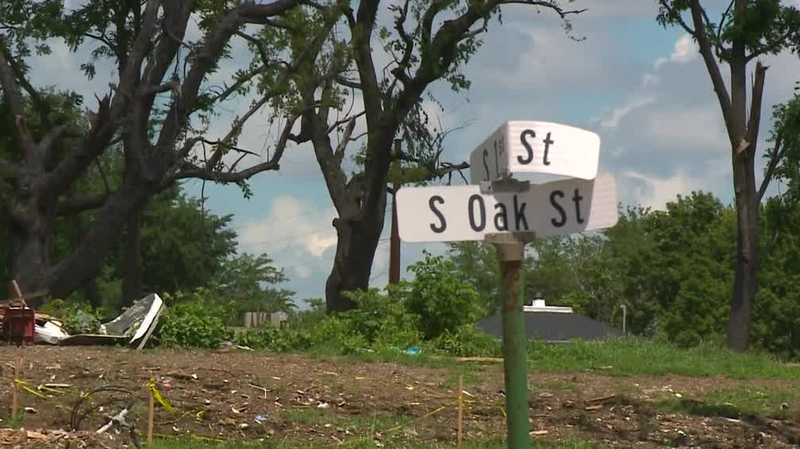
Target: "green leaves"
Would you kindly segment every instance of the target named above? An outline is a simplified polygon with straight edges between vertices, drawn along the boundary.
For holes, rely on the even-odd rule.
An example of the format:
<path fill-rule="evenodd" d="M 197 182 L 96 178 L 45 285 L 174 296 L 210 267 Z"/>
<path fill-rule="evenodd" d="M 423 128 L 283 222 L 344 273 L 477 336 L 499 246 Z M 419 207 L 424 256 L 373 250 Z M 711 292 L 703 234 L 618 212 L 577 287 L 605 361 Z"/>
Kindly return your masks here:
<path fill-rule="evenodd" d="M 694 34 L 703 33 L 722 59 L 729 62 L 731 57 L 730 49 L 735 45 L 740 45 L 746 50 L 748 58 L 756 58 L 762 55 L 775 54 L 788 49 L 797 51 L 800 45 L 800 11 L 794 6 L 787 6 L 779 0 L 752 0 L 744 2 L 744 8 L 738 10 L 733 4 L 720 15 L 718 20 L 711 16 L 709 11 L 705 9 L 703 3 L 699 6 L 704 25 L 700 31 L 694 28 L 690 15 L 692 0 L 659 0 L 659 12 L 656 20 L 663 26 L 688 26 Z"/>
<path fill-rule="evenodd" d="M 453 331 L 465 324 L 474 322 L 481 316 L 483 311 L 478 294 L 463 274 L 457 270 L 454 263 L 440 256 L 433 256 L 426 254 L 425 259 L 409 267 L 409 271 L 413 272 L 415 277 L 410 289 L 406 302 L 409 311 L 416 314 L 420 317 L 421 328 L 426 338 L 431 339 L 435 338 L 447 331 Z"/>

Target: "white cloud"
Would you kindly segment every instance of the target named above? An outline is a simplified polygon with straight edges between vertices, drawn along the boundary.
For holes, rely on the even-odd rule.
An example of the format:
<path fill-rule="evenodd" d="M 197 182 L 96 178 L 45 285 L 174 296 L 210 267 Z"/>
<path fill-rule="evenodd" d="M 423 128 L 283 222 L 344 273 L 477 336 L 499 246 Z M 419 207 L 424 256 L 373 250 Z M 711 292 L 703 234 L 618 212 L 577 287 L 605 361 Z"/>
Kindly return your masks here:
<path fill-rule="evenodd" d="M 654 68 L 657 70 L 667 63 L 684 64 L 694 61 L 698 56 L 698 48 L 691 35 L 685 34 L 680 36 L 676 42 L 672 53 L 668 58 L 662 57 L 657 59 L 654 64 Z"/>
<path fill-rule="evenodd" d="M 660 104 L 640 116 L 641 121 L 638 130 L 643 137 L 659 145 L 668 147 L 677 153 L 702 151 L 703 152 L 722 152 L 726 150 L 728 144 L 721 116 L 713 103 L 695 105 L 676 105 Z"/>
<path fill-rule="evenodd" d="M 635 110 L 651 104 L 656 100 L 652 97 L 634 97 L 624 104 L 612 110 L 600 123 L 601 126 L 605 128 L 616 128 L 623 118 Z"/>
<path fill-rule="evenodd" d="M 657 210 L 664 210 L 667 202 L 675 201 L 678 194 L 684 195 L 688 194 L 692 189 L 696 190 L 702 187 L 705 183 L 701 180 L 691 178 L 684 173 L 679 173 L 671 177 L 665 178 L 660 178 L 649 176 L 633 171 L 629 171 L 622 174 L 623 179 L 628 178 L 633 181 L 633 187 L 630 192 L 634 203 Z"/>
<path fill-rule="evenodd" d="M 256 253 L 264 252 L 292 254 L 292 262 L 300 262 L 301 267 L 306 262 L 318 264 L 337 243 L 336 234 L 332 224 L 335 212 L 331 207 L 326 208 L 286 195 L 273 199 L 268 213 L 258 219 L 246 222 L 238 229 L 240 246 L 244 251 Z M 301 274 L 308 270 L 299 270 Z"/>
<path fill-rule="evenodd" d="M 545 26 L 531 27 L 527 24 L 512 24 L 506 32 L 516 32 L 516 39 L 523 38 L 528 44 L 521 47 L 519 54 L 507 53 L 500 53 L 500 55 L 509 55 L 494 67 L 481 67 L 476 69 L 481 71 L 497 85 L 511 87 L 515 89 L 532 88 L 551 90 L 555 86 L 586 83 L 588 77 L 597 80 L 608 80 L 609 67 L 601 56 L 590 50 L 605 42 L 604 36 L 593 36 L 592 42 L 576 42 L 568 38 L 559 26 Z M 484 50 L 488 50 L 494 42 L 489 42 Z M 505 38 L 510 38 L 511 34 L 506 34 Z"/>

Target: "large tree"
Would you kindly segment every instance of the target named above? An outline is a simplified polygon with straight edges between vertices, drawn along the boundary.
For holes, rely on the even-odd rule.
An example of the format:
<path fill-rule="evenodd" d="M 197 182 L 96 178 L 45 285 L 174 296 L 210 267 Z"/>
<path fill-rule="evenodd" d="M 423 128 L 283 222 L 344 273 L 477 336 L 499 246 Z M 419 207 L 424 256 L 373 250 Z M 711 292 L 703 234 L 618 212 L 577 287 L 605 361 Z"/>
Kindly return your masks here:
<path fill-rule="evenodd" d="M 404 138 L 407 131 L 415 128 L 427 90 L 433 82 L 445 81 L 457 92 L 470 86 L 462 71 L 470 58 L 479 48 L 492 20 L 500 18 L 501 7 L 512 4 L 523 5 L 551 12 L 563 19 L 579 11 L 565 9 L 558 0 L 405 0 L 397 2 L 361 0 L 351 7 L 351 2 L 339 2 L 335 7 L 342 23 L 340 36 L 316 63 L 305 65 L 306 79 L 324 80 L 299 89 L 303 110 L 300 134 L 291 137 L 299 142 L 311 141 L 331 198 L 339 216 L 333 222 L 338 238 L 333 268 L 326 282 L 326 303 L 329 311 L 347 310 L 355 305 L 342 293 L 368 287 L 373 260 L 384 223 L 390 167 L 395 160 L 413 155 L 393 151 L 395 138 Z M 358 147 L 361 164 L 353 168 L 346 157 L 347 148 Z M 388 17 L 379 19 L 379 13 L 388 12 Z M 380 63 L 384 56 L 390 60 L 388 64 Z"/>
<path fill-rule="evenodd" d="M 711 80 L 722 114 L 730 144 L 737 220 L 737 242 L 735 276 L 727 335 L 727 344 L 732 350 L 743 351 L 749 346 L 753 304 L 758 288 L 760 204 L 773 176 L 774 160 L 780 156 L 780 140 L 770 153 L 772 157 L 761 184 L 756 181 L 755 165 L 766 73 L 767 69 L 758 59 L 763 56 L 788 50 L 797 51 L 800 44 L 800 12 L 794 7 L 781 4 L 781 0 L 731 0 L 716 23 L 700 0 L 660 0 L 659 23 L 679 26 L 695 39 Z M 753 61 L 756 61 L 751 89 L 748 93 L 747 76 Z M 729 76 L 727 82 L 722 72 L 721 63 L 728 64 Z"/>
<path fill-rule="evenodd" d="M 5 0 L 0 3 L 0 89 L 8 119 L 2 126 L 11 132 L 10 145 L 0 153 L 1 207 L 10 222 L 10 271 L 27 292 L 41 291 L 63 298 L 95 276 L 126 225 L 135 231 L 139 214 L 150 198 L 182 179 L 195 178 L 225 183 L 243 183 L 255 173 L 277 169 L 297 113 L 280 105 L 283 97 L 293 88 L 296 69 L 304 60 L 313 60 L 330 29 L 294 37 L 303 50 L 287 51 L 285 29 L 279 22 L 301 7 L 301 0 L 279 0 L 260 2 L 233 0 L 94 0 L 75 10 L 65 11 L 63 0 Z M 43 88 L 32 83 L 28 64 L 33 52 L 47 54 L 53 41 L 63 41 L 76 58 L 79 50 L 91 50 L 91 58 L 81 66 L 90 78 L 101 68 L 114 72 L 108 92 L 100 96 L 81 120 L 52 114 L 53 108 Z M 246 168 L 240 161 L 251 152 L 238 146 L 238 139 L 246 123 L 265 108 L 273 107 L 279 135 L 265 158 Z M 115 151 L 121 152 L 122 172 L 119 185 L 107 184 L 107 190 L 90 196 L 76 194 L 76 186 L 101 157 Z M 53 225 L 58 217 L 91 209 L 95 209 L 74 250 L 55 261 L 53 257 Z M 238 95 L 251 93 L 252 103 L 246 112 L 232 120 L 227 131 L 217 135 L 208 131 L 215 109 Z M 211 81 L 236 39 L 251 50 L 252 59 L 220 86 Z M 76 105 L 90 105 L 80 96 L 71 94 Z"/>

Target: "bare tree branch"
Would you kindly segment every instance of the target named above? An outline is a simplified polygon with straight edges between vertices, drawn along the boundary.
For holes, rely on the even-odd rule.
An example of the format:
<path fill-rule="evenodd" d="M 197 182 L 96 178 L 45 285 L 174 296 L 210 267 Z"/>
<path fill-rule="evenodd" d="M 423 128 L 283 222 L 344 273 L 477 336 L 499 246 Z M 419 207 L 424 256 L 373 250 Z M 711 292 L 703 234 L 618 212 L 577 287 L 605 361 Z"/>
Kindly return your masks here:
<path fill-rule="evenodd" d="M 160 0 L 148 0 L 143 17 L 141 32 L 132 46 L 127 65 L 120 74 L 119 85 L 113 97 L 98 98 L 98 108 L 89 133 L 77 151 L 72 152 L 60 162 L 45 178 L 46 189 L 52 192 L 64 192 L 90 164 L 93 160 L 107 148 L 120 124 L 120 117 L 126 113 L 131 99 L 134 86 L 138 83 L 141 64 L 148 53 L 151 45 L 150 39 L 154 35 Z"/>
<path fill-rule="evenodd" d="M 698 44 L 700 53 L 708 70 L 715 91 L 718 98 L 729 137 L 732 139 L 735 134 L 732 113 L 733 113 L 730 95 L 726 86 L 718 64 L 712 52 L 712 46 L 705 31 L 707 28 L 703 18 L 702 11 L 698 0 L 690 0 L 690 8 L 693 21 L 696 32 L 694 36 Z M 666 2 L 662 0 L 662 4 Z"/>
<path fill-rule="evenodd" d="M 56 213 L 57 215 L 62 216 L 74 215 L 86 211 L 100 208 L 104 205 L 109 196 L 107 192 L 102 194 L 90 195 L 70 198 L 60 201 L 57 206 Z"/>
<path fill-rule="evenodd" d="M 241 5 L 235 10 L 237 15 L 241 17 L 244 23 L 263 24 L 271 18 L 280 14 L 300 4 L 299 0 L 276 0 L 268 4 L 255 4 L 255 2 L 249 1 Z"/>
<path fill-rule="evenodd" d="M 336 164 L 340 166 L 344 156 L 346 148 L 350 140 L 350 138 L 354 130 L 358 116 L 354 116 L 348 122 L 341 139 L 334 153 L 334 157 Z"/>
<path fill-rule="evenodd" d="M 769 162 L 765 172 L 764 177 L 758 190 L 756 200 L 757 204 L 761 202 L 774 176 L 774 172 L 785 154 L 786 148 L 784 144 L 783 134 L 779 134 L 775 140 L 775 144 L 771 153 Z"/>
<path fill-rule="evenodd" d="M 243 181 L 258 173 L 271 170 L 278 170 L 280 167 L 280 161 L 287 145 L 288 139 L 297 117 L 291 117 L 285 125 L 279 138 L 272 156 L 269 160 L 237 172 L 232 171 L 224 172 L 217 170 L 212 170 L 209 165 L 203 168 L 188 164 L 169 179 L 169 183 L 180 179 L 191 178 L 202 179 L 222 183 L 233 183 Z"/>
<path fill-rule="evenodd" d="M 675 11 L 670 4 L 668 0 L 659 0 L 659 4 L 669 13 L 671 17 L 674 17 L 677 23 L 689 34 L 697 40 L 697 28 L 695 25 L 695 29 L 691 28 L 683 19 L 679 12 Z M 704 28 L 700 28 L 701 30 Z"/>
<path fill-rule="evenodd" d="M 183 83 L 179 97 L 174 101 L 168 112 L 156 144 L 158 148 L 166 150 L 172 148 L 176 140 L 188 121 L 189 117 L 189 111 L 193 111 L 197 101 L 199 89 L 208 72 L 213 68 L 231 36 L 245 23 L 259 23 L 265 19 L 282 13 L 298 5 L 298 0 L 277 0 L 268 4 L 255 4 L 250 2 L 243 4 L 227 13 L 220 20 L 217 26 L 204 37 L 203 43 L 192 56 L 192 62 L 191 67 Z"/>
<path fill-rule="evenodd" d="M 570 10 L 564 9 L 551 0 L 502 0 L 497 3 L 501 5 L 513 4 L 517 4 L 543 7 L 551 10 L 557 14 L 563 19 L 564 19 L 571 15 L 581 14 L 589 10 L 585 8 L 581 9 L 574 9 Z"/>
<path fill-rule="evenodd" d="M 224 90 L 210 99 L 211 103 L 219 103 L 224 101 L 232 95 L 245 84 L 249 82 L 259 74 L 263 72 L 267 67 L 263 65 L 245 73 L 229 86 L 224 86 Z"/>
<path fill-rule="evenodd" d="M 746 139 L 750 144 L 751 152 L 755 152 L 755 144 L 759 131 L 765 79 L 765 74 L 768 67 L 758 62 L 756 67 L 754 80 L 752 88 L 750 112 L 747 128 L 747 135 Z"/>

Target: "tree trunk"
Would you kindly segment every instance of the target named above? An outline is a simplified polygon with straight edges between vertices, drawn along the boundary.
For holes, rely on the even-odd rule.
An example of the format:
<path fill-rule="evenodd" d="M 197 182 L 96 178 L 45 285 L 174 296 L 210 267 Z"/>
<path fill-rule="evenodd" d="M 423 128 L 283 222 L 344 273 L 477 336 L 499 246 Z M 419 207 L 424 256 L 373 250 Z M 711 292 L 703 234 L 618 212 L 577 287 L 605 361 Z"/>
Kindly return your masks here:
<path fill-rule="evenodd" d="M 49 271 L 47 283 L 51 295 L 56 296 L 68 294 L 81 286 L 87 281 L 95 277 L 102 267 L 105 260 L 114 245 L 119 239 L 119 230 L 124 228 L 130 214 L 134 211 L 139 210 L 157 189 L 152 185 L 147 185 L 140 181 L 131 181 L 123 184 L 106 202 L 103 208 L 99 210 L 93 223 L 79 247 L 72 251 L 70 255 L 60 261 Z"/>
<path fill-rule="evenodd" d="M 12 279 L 16 280 L 26 298 L 35 296 L 46 289 L 47 271 L 50 267 L 51 255 L 51 248 L 55 216 L 54 199 L 44 196 L 34 188 L 34 184 L 27 177 L 20 180 L 20 189 L 29 193 L 24 195 L 11 205 L 12 216 L 9 222 L 11 264 L 9 272 Z M 33 301 L 34 306 L 39 302 Z"/>
<path fill-rule="evenodd" d="M 47 271 L 50 265 L 50 246 L 51 232 L 44 222 L 43 217 L 33 217 L 32 226 L 26 226 L 13 222 L 10 225 L 11 246 L 10 251 L 11 266 L 9 271 L 11 278 L 17 281 L 24 295 L 34 294 L 46 289 Z"/>
<path fill-rule="evenodd" d="M 349 220 L 342 218 L 334 220 L 338 239 L 335 259 L 332 270 L 326 282 L 326 307 L 329 312 L 339 312 L 349 310 L 356 306 L 354 302 L 344 296 L 344 292 L 367 289 L 369 285 L 372 265 L 379 240 L 384 224 L 385 204 L 385 191 L 384 199 L 374 211 L 364 211 L 359 220 Z"/>
<path fill-rule="evenodd" d="M 757 291 L 757 274 L 759 266 L 759 206 L 757 199 L 752 153 L 738 157 L 734 163 L 734 183 L 736 191 L 737 237 L 736 264 L 733 294 L 727 332 L 727 344 L 730 349 L 741 352 L 748 348 L 750 335 L 752 308 Z"/>
<path fill-rule="evenodd" d="M 727 331 L 727 345 L 732 350 L 740 352 L 748 349 L 750 334 L 752 309 L 757 290 L 759 215 L 754 163 L 758 136 L 758 121 L 748 120 L 755 129 L 748 129 L 747 100 L 747 63 L 744 42 L 738 41 L 732 44 L 733 57 L 729 64 L 731 77 L 731 103 L 729 129 L 737 222 L 737 236 L 736 265 L 733 294 Z M 747 1 L 743 0 L 735 0 L 735 20 L 741 20 L 744 15 Z M 750 115 L 758 118 L 761 110 L 751 110 Z"/>
<path fill-rule="evenodd" d="M 138 210 L 130 215 L 126 224 L 125 244 L 123 248 L 123 268 L 122 291 L 122 299 L 121 306 L 126 307 L 132 305 L 134 301 L 141 296 L 142 284 L 141 268 L 140 221 L 140 211 Z"/>

